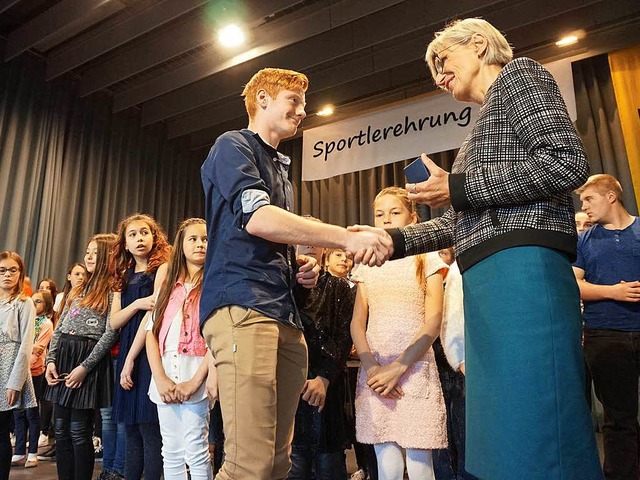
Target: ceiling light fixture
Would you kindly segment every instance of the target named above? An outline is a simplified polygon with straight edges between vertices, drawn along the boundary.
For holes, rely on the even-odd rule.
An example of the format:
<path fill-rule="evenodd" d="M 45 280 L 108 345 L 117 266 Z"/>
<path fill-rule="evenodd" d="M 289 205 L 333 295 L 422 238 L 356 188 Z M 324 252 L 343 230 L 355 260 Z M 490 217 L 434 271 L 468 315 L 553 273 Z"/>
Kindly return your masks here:
<path fill-rule="evenodd" d="M 334 113 L 334 109 L 333 106 L 329 105 L 327 105 L 317 112 L 317 115 L 320 116 L 329 116 L 333 114 Z"/>
<path fill-rule="evenodd" d="M 238 25 L 232 24 L 221 29 L 218 33 L 218 39 L 221 44 L 226 47 L 235 47 L 240 45 L 244 43 L 245 39 L 245 35 L 242 29 Z"/>
<path fill-rule="evenodd" d="M 555 43 L 559 47 L 563 47 L 568 46 L 574 44 L 578 42 L 578 37 L 574 35 L 570 35 L 572 36 L 568 36 L 564 37 Z"/>

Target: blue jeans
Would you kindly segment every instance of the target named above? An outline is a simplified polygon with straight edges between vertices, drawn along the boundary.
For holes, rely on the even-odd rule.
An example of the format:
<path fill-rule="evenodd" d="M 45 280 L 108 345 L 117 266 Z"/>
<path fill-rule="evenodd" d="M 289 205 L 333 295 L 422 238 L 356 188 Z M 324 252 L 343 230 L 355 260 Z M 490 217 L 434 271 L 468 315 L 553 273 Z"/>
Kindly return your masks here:
<path fill-rule="evenodd" d="M 114 471 L 120 475 L 124 476 L 125 468 L 126 437 L 124 424 L 112 422 L 112 407 L 100 409 L 102 420 L 102 434 L 103 456 L 103 470 L 108 471 Z"/>
<path fill-rule="evenodd" d="M 347 478 L 346 461 L 344 452 L 338 452 L 326 453 L 316 452 L 310 447 L 301 447 L 293 445 L 291 455 L 292 467 L 287 480 L 344 480 Z"/>
<path fill-rule="evenodd" d="M 27 429 L 28 426 L 29 453 L 36 454 L 38 450 L 38 443 L 40 431 L 40 420 L 39 407 L 24 409 L 14 410 L 14 417 L 16 441 L 15 446 L 15 455 L 26 455 Z M 44 387 L 44 374 L 32 378 L 37 401 L 39 401 Z"/>
<path fill-rule="evenodd" d="M 38 407 L 24 409 L 14 410 L 15 432 L 16 437 L 15 448 L 15 455 L 26 455 L 26 444 L 27 440 L 26 435 L 28 425 L 29 449 L 29 453 L 36 454 L 38 449 L 38 442 L 40 430 L 40 424 L 39 411 Z"/>
<path fill-rule="evenodd" d="M 433 450 L 433 466 L 436 480 L 476 480 L 474 476 L 466 472 L 465 467 L 465 420 L 466 416 L 465 407 L 465 378 L 463 374 L 452 369 L 447 360 L 439 337 L 433 344 L 433 348 L 439 373 L 447 414 L 447 432 L 449 445 L 447 449 Z"/>
<path fill-rule="evenodd" d="M 161 452 L 162 446 L 162 439 L 158 422 L 157 423 L 125 425 L 126 437 L 126 447 L 125 476 L 126 480 L 140 480 L 144 474 L 145 480 L 159 480 L 163 473 L 163 460 Z"/>
<path fill-rule="evenodd" d="M 447 414 L 447 428 L 449 443 L 448 449 L 434 450 L 433 455 L 434 470 L 437 480 L 472 480 L 476 478 L 465 471 L 465 382 L 464 375 L 451 369 L 444 370 L 439 373 L 441 380 Z"/>

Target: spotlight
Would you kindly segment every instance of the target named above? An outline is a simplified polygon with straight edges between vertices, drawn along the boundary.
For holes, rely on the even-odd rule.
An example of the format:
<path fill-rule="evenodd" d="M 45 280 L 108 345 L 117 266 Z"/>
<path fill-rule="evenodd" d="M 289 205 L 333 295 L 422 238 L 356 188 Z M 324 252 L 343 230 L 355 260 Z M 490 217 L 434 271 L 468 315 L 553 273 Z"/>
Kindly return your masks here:
<path fill-rule="evenodd" d="M 221 44 L 226 47 L 235 47 L 240 45 L 244 43 L 245 39 L 245 35 L 242 29 L 238 25 L 232 24 L 221 29 L 218 33 L 218 39 Z"/>
<path fill-rule="evenodd" d="M 574 35 L 564 37 L 555 43 L 559 47 L 563 47 L 571 45 L 577 43 L 578 39 L 578 37 Z"/>
<path fill-rule="evenodd" d="M 334 113 L 334 109 L 333 106 L 329 105 L 327 105 L 317 112 L 317 115 L 320 116 L 329 116 L 333 114 Z"/>

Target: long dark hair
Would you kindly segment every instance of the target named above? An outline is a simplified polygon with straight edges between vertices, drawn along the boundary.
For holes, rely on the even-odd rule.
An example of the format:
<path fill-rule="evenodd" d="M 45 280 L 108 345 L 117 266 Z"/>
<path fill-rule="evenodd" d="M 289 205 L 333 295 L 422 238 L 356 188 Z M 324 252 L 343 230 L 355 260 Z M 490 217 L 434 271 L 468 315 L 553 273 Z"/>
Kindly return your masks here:
<path fill-rule="evenodd" d="M 73 269 L 77 267 L 81 267 L 85 272 L 85 280 L 82 284 L 86 283 L 86 277 L 88 273 L 85 266 L 82 264 L 77 262 L 72 264 L 69 269 L 65 277 L 65 283 L 63 287 L 62 293 L 63 295 L 62 300 L 60 305 L 64 308 L 68 296 L 72 289 L 71 281 L 67 278 L 72 274 Z"/>
<path fill-rule="evenodd" d="M 95 235 L 89 240 L 88 244 L 95 241 L 97 245 L 97 251 L 95 269 L 84 286 L 79 286 L 73 289 L 69 295 L 69 302 L 81 295 L 84 291 L 84 296 L 79 303 L 79 306 L 90 308 L 103 315 L 107 312 L 109 301 L 109 297 L 111 281 L 111 275 L 109 269 L 109 253 L 116 238 L 115 234 L 99 234 Z"/>
<path fill-rule="evenodd" d="M 156 304 L 154 315 L 153 334 L 158 337 L 162 322 L 163 317 L 168 304 L 171 293 L 178 280 L 186 278 L 188 274 L 186 258 L 183 249 L 183 243 L 187 227 L 199 224 L 206 225 L 205 220 L 200 218 L 190 218 L 183 221 L 178 228 L 174 242 L 172 252 L 168 262 L 167 276 L 160 290 Z M 201 292 L 202 270 L 201 268 L 198 273 L 191 279 L 198 301 Z"/>
<path fill-rule="evenodd" d="M 43 278 L 38 282 L 38 286 L 37 291 L 41 290 L 40 287 L 41 283 L 46 281 L 49 285 L 50 290 L 49 291 L 52 297 L 53 297 L 54 299 L 58 292 L 57 290 L 57 286 L 54 280 L 50 278 Z"/>

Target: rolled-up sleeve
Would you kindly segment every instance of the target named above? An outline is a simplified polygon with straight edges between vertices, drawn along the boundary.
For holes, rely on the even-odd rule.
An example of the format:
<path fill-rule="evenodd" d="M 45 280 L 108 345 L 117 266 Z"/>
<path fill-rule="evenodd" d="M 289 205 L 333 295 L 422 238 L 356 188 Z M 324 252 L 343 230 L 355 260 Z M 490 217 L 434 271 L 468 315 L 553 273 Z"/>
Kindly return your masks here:
<path fill-rule="evenodd" d="M 265 191 L 256 189 L 248 189 L 243 191 L 242 196 L 242 206 L 243 214 L 250 214 L 254 212 L 259 208 L 265 205 L 270 204 L 270 197 Z"/>

